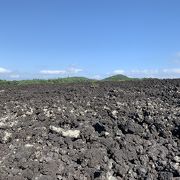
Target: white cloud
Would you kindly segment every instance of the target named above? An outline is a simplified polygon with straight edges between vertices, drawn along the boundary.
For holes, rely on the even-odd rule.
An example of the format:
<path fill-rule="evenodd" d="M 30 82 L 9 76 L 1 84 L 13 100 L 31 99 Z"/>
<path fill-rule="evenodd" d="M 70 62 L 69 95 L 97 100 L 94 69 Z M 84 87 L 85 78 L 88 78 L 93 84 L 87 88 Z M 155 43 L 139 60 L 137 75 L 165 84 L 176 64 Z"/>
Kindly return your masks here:
<path fill-rule="evenodd" d="M 41 69 L 40 74 L 49 75 L 63 75 L 67 73 L 65 70 L 42 70 Z"/>
<path fill-rule="evenodd" d="M 0 67 L 0 74 L 6 74 L 12 72 L 10 70 Z"/>
<path fill-rule="evenodd" d="M 82 69 L 74 68 L 72 67 L 68 69 L 67 68 L 66 72 L 72 74 L 76 74 L 83 71 Z"/>
<path fill-rule="evenodd" d="M 178 58 L 180 58 L 180 51 L 178 52 L 177 52 L 175 56 Z"/>
<path fill-rule="evenodd" d="M 99 80 L 103 78 L 99 75 L 95 75 L 90 78 L 94 79 Z"/>
<path fill-rule="evenodd" d="M 180 68 L 175 68 L 171 69 L 165 69 L 161 70 L 164 72 L 162 73 L 167 73 L 180 74 Z"/>
<path fill-rule="evenodd" d="M 149 77 L 154 78 L 175 78 L 179 77 L 180 73 L 180 68 L 168 68 L 164 69 L 141 69 L 131 70 L 127 72 L 128 77 L 129 76 L 136 77 L 144 78 L 143 77 L 151 78 Z"/>
<path fill-rule="evenodd" d="M 20 78 L 20 75 L 18 74 L 12 74 L 11 73 L 10 78 L 16 79 Z"/>
<path fill-rule="evenodd" d="M 180 59 L 176 59 L 172 61 L 172 62 L 176 64 L 180 64 Z"/>
<path fill-rule="evenodd" d="M 175 64 L 180 64 L 180 51 L 178 52 L 176 52 L 171 60 L 172 63 Z"/>
<path fill-rule="evenodd" d="M 155 69 L 141 69 L 139 70 L 131 70 L 130 73 L 135 74 L 143 74 L 147 75 L 150 74 L 150 75 L 154 74 L 158 74 L 159 72 L 159 70 Z"/>
<path fill-rule="evenodd" d="M 114 69 L 113 74 L 124 74 L 126 72 L 124 70 L 120 69 L 116 70 L 115 71 Z"/>
<path fill-rule="evenodd" d="M 69 68 L 65 70 L 42 70 L 41 69 L 40 74 L 49 75 L 65 75 L 76 74 L 84 70 L 76 68 L 71 67 L 73 68 Z"/>
<path fill-rule="evenodd" d="M 120 74 L 124 74 L 131 77 L 154 77 L 159 74 L 159 70 L 155 69 L 142 69 L 126 70 L 126 71 L 122 69 L 117 69 L 119 70 L 115 70 L 111 73 L 106 75 Z"/>

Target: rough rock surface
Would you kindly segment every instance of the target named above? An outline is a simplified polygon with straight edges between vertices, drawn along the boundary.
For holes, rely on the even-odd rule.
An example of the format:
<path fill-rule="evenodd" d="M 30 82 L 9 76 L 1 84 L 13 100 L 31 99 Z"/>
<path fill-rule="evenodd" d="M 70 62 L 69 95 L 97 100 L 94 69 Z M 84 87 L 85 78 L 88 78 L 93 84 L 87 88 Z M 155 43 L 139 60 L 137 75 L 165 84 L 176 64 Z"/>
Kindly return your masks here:
<path fill-rule="evenodd" d="M 34 85 L 13 87 L 13 86 L 0 87 L 0 180 L 88 180 L 92 179 L 101 180 L 119 180 L 123 179 L 128 180 L 140 179 L 153 180 L 157 179 L 162 180 L 180 179 L 180 80 L 147 80 L 136 82 L 103 83 L 60 85 Z"/>

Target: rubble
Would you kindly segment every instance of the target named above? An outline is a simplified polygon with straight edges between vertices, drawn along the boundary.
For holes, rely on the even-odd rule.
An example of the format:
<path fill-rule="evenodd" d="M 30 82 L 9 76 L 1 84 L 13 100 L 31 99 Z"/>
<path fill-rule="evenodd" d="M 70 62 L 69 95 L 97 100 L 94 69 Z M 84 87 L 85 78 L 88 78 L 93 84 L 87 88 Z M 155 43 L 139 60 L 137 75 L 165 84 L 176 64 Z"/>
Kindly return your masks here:
<path fill-rule="evenodd" d="M 153 80 L 148 80 L 124 82 L 99 82 L 98 86 L 92 87 L 92 83 L 47 85 L 5 86 L 0 88 L 0 180 L 91 180 L 132 180 L 136 179 L 141 180 L 152 180 L 156 179 L 163 180 L 180 179 L 180 87 L 180 80 Z"/>

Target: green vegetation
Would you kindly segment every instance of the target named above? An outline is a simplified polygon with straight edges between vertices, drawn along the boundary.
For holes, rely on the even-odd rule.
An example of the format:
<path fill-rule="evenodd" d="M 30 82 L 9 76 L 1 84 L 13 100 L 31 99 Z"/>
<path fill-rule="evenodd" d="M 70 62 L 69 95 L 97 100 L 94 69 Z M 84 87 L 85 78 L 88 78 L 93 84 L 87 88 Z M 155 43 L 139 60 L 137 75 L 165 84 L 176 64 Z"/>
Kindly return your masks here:
<path fill-rule="evenodd" d="M 75 83 L 86 82 L 90 82 L 95 81 L 84 77 L 66 77 L 68 78 L 64 78 L 50 79 L 46 80 L 40 79 L 26 80 L 12 81 L 0 80 L 0 84 L 7 85 L 7 84 L 12 85 L 21 85 L 36 84 L 54 84 L 69 83 Z"/>
<path fill-rule="evenodd" d="M 9 84 L 10 82 L 11 81 L 1 80 L 0 81 L 0 85 L 3 84 Z"/>
<path fill-rule="evenodd" d="M 131 78 L 121 74 L 117 74 L 119 75 L 116 75 L 103 79 L 103 81 L 126 81 L 139 80 L 138 78 Z"/>
<path fill-rule="evenodd" d="M 130 78 L 126 76 L 120 74 L 118 75 L 112 76 L 104 79 L 102 80 L 96 80 L 83 77 L 70 77 L 64 78 L 50 79 L 46 80 L 40 79 L 26 80 L 12 81 L 0 80 L 0 85 L 20 85 L 37 84 L 53 84 L 70 83 L 74 83 L 87 82 L 91 82 L 96 85 L 97 85 L 97 82 L 102 81 L 121 81 L 138 80 L 134 78 Z"/>
<path fill-rule="evenodd" d="M 132 79 L 124 75 L 119 74 L 117 75 L 116 75 L 103 79 L 103 81 L 122 81 L 128 80 Z"/>

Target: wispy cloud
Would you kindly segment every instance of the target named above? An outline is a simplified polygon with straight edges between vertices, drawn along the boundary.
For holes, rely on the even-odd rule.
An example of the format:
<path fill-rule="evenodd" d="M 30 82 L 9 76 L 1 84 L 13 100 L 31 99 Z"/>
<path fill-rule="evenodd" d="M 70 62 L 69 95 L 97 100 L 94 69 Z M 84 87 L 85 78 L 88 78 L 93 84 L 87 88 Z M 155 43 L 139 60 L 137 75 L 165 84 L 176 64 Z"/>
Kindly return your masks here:
<path fill-rule="evenodd" d="M 168 68 L 164 69 L 152 69 L 136 70 L 131 70 L 128 74 L 133 76 L 136 77 L 145 77 L 160 78 L 178 78 L 180 75 L 180 68 Z"/>
<path fill-rule="evenodd" d="M 178 58 L 180 58 L 180 51 L 175 53 L 177 54 L 175 56 Z"/>
<path fill-rule="evenodd" d="M 171 63 L 176 64 L 180 64 L 180 51 L 178 52 L 177 52 L 174 54 L 172 60 L 171 58 Z"/>
<path fill-rule="evenodd" d="M 173 63 L 178 64 L 180 64 L 180 59 L 175 59 L 174 58 Z"/>
<path fill-rule="evenodd" d="M 72 74 L 76 74 L 83 71 L 82 69 L 77 69 L 79 68 L 70 67 L 72 68 L 69 68 L 65 71 L 68 73 Z"/>
<path fill-rule="evenodd" d="M 144 75 L 153 74 L 158 74 L 159 72 L 159 70 L 155 69 L 137 69 L 135 70 L 130 70 L 129 73 L 136 74 L 146 74 Z"/>
<path fill-rule="evenodd" d="M 76 74 L 83 71 L 82 69 L 72 67 L 64 70 L 42 70 L 41 69 L 40 74 L 49 75 L 65 75 Z"/>
<path fill-rule="evenodd" d="M 125 72 L 125 71 L 121 69 L 116 69 L 118 70 L 114 70 L 113 73 L 114 74 L 124 74 Z"/>
<path fill-rule="evenodd" d="M 171 73 L 176 74 L 180 74 L 180 68 L 175 68 L 171 69 L 163 69 L 162 71 L 165 73 Z"/>
<path fill-rule="evenodd" d="M 120 74 L 124 74 L 130 77 L 135 77 L 144 78 L 142 77 L 151 78 L 179 78 L 180 76 L 180 68 L 167 68 L 163 69 L 139 69 L 125 70 L 127 71 L 123 70 L 115 70 L 111 73 L 107 75 Z"/>
<path fill-rule="evenodd" d="M 5 68 L 1 67 L 0 68 L 0 74 L 6 74 L 11 72 L 11 71 Z"/>
<path fill-rule="evenodd" d="M 163 69 L 158 69 L 158 70 L 156 69 L 152 70 L 154 69 L 148 70 L 141 70 L 136 72 L 138 72 L 137 74 L 135 73 L 134 75 L 138 75 L 142 77 L 150 77 L 165 78 L 176 78 L 180 77 L 180 68 L 167 68 Z"/>
<path fill-rule="evenodd" d="M 9 75 L 10 78 L 15 79 L 19 79 L 20 77 L 20 75 L 18 74 L 13 74 Z"/>
<path fill-rule="evenodd" d="M 64 70 L 42 70 L 41 69 L 40 74 L 49 75 L 62 75 L 66 74 L 66 71 Z"/>
<path fill-rule="evenodd" d="M 99 80 L 103 78 L 99 75 L 95 75 L 90 78 L 94 79 Z"/>
<path fill-rule="evenodd" d="M 119 70 L 115 70 L 111 73 L 110 74 L 110 75 L 117 74 L 123 74 L 133 76 L 138 76 L 136 75 L 140 76 L 144 76 L 151 75 L 149 76 L 155 75 L 159 73 L 159 70 L 155 69 L 135 69 L 133 70 L 134 69 L 130 70 L 117 69 Z"/>
<path fill-rule="evenodd" d="M 16 72 L 12 70 L 7 69 L 2 67 L 0 67 L 0 79 L 4 79 L 11 80 L 19 79 L 20 77 L 20 75 Z"/>

